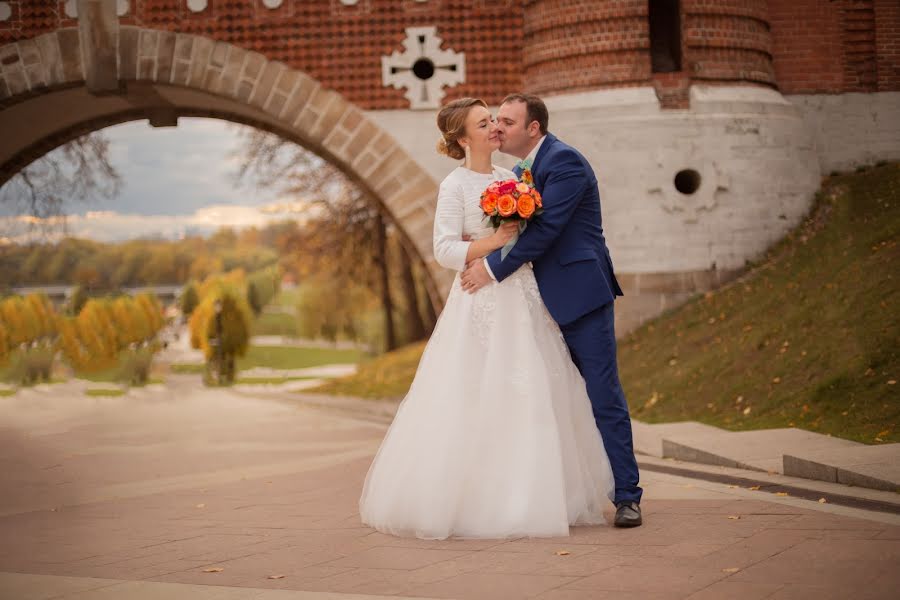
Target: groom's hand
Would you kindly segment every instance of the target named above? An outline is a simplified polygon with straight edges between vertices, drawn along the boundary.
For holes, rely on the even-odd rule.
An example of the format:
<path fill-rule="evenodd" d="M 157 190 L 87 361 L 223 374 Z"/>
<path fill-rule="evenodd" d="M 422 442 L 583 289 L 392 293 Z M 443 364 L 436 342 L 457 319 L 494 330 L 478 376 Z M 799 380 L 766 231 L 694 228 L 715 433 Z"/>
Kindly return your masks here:
<path fill-rule="evenodd" d="M 474 260 L 467 264 L 466 268 L 461 277 L 461 283 L 464 290 L 469 293 L 474 293 L 489 283 L 493 281 L 485 268 L 483 259 L 479 258 Z"/>

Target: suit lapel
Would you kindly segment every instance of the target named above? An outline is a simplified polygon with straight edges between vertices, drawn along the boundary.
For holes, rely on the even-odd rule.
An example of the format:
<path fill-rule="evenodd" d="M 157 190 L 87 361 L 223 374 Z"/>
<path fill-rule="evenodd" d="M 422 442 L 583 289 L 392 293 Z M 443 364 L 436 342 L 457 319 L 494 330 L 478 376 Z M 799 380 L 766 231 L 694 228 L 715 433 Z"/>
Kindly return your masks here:
<path fill-rule="evenodd" d="M 556 142 L 557 137 L 548 132 L 531 166 L 532 175 L 536 181 L 538 178 L 539 168 L 543 163 L 542 159 L 548 153 L 550 146 Z M 543 178 L 541 178 L 542 182 Z"/>

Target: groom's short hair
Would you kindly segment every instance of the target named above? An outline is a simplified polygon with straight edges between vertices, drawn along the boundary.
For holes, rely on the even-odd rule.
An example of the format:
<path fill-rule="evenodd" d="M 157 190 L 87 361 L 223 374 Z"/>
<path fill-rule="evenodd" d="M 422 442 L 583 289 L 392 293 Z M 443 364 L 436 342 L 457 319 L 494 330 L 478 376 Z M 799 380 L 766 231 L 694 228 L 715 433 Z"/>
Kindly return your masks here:
<path fill-rule="evenodd" d="M 537 121 L 539 125 L 541 134 L 545 136 L 548 132 L 549 113 L 545 103 L 537 96 L 529 94 L 519 93 L 515 93 L 506 96 L 503 100 L 501 104 L 509 102 L 523 102 L 526 106 L 526 115 L 527 121 L 525 124 L 526 128 L 533 121 Z"/>

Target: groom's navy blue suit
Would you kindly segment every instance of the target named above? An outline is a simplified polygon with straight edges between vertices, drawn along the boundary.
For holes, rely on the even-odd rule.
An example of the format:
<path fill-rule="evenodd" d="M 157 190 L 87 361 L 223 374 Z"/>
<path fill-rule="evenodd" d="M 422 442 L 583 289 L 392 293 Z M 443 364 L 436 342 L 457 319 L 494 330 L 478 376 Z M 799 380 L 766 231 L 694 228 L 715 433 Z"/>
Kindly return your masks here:
<path fill-rule="evenodd" d="M 602 229 L 600 200 L 597 180 L 588 162 L 580 153 L 551 134 L 546 135 L 531 168 L 535 186 L 542 196 L 544 213 L 531 222 L 504 259 L 495 251 L 487 257 L 488 264 L 497 281 L 501 281 L 527 262 L 532 262 L 535 276 L 544 302 L 550 314 L 559 324 L 574 361 L 585 380 L 596 424 L 601 434 L 615 480 L 615 502 L 630 501 L 640 502 L 642 490 L 638 487 L 639 473 L 633 450 L 631 423 L 625 397 L 618 378 L 613 308 L 615 296 L 623 295 L 615 276 Z"/>

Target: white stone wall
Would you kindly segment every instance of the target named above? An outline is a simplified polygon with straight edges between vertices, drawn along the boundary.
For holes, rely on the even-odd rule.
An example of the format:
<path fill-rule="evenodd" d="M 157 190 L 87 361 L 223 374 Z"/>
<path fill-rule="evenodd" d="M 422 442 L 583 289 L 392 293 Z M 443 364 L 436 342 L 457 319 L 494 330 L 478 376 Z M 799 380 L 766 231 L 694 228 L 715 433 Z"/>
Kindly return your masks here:
<path fill-rule="evenodd" d="M 800 112 L 814 136 L 823 173 L 850 170 L 861 165 L 872 164 L 882 160 L 900 160 L 900 92 L 882 92 L 878 93 L 861 93 L 806 95 L 792 95 L 786 97 Z"/>
<path fill-rule="evenodd" d="M 664 273 L 739 268 L 780 238 L 806 214 L 821 176 L 813 139 L 797 109 L 776 91 L 750 87 L 693 87 L 690 110 L 661 110 L 652 88 L 628 88 L 549 97 L 550 130 L 585 154 L 596 171 L 599 180 L 605 230 L 617 273 Z M 438 181 L 458 163 L 436 153 L 437 132 L 434 111 L 374 111 L 368 116 L 392 134 L 419 164 Z M 674 175 L 683 168 L 699 171 L 702 183 L 695 194 L 683 195 L 674 188 Z M 496 161 L 509 166 L 515 161 L 505 156 Z"/>

